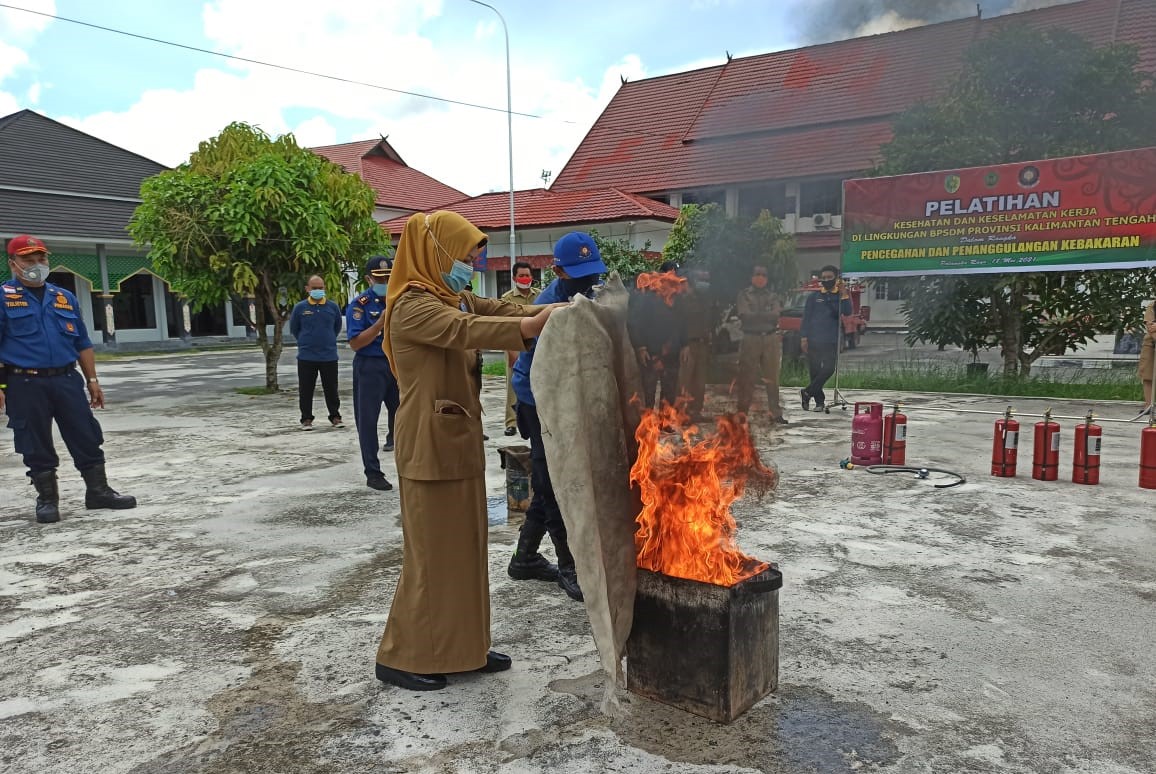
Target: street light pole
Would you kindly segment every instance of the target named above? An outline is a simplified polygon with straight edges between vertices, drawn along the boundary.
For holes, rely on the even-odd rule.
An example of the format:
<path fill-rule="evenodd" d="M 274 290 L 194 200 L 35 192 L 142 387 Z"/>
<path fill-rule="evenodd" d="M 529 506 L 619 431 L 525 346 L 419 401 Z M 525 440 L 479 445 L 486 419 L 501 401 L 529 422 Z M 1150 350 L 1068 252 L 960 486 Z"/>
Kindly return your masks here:
<path fill-rule="evenodd" d="M 507 92 L 508 153 L 509 165 L 509 257 L 511 269 L 516 258 L 515 209 L 512 127 L 512 98 L 510 48 L 508 29 L 503 16 L 495 7 L 479 0 L 468 0 L 473 3 L 487 8 L 494 12 L 498 17 L 502 26 L 505 40 Z"/>

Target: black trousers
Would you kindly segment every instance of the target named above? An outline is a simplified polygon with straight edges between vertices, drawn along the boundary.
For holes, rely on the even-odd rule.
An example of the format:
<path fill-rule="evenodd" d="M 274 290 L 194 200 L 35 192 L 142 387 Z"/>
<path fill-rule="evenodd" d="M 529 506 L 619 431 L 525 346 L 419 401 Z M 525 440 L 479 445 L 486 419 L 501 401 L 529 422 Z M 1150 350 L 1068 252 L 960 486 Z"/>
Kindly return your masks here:
<path fill-rule="evenodd" d="M 54 448 L 52 426 L 54 420 L 77 469 L 83 472 L 106 461 L 101 446 L 103 442 L 102 429 L 94 416 L 85 393 L 85 380 L 78 371 L 72 370 L 66 373 L 52 376 L 38 376 L 9 374 L 7 387 L 5 391 L 9 428 L 13 430 L 15 451 L 23 456 L 24 463 L 32 474 L 57 470 L 59 458 Z"/>
<path fill-rule="evenodd" d="M 656 366 L 659 361 L 652 359 L 648 365 L 640 365 L 640 371 L 643 393 L 643 402 L 646 409 L 655 407 L 656 389 L 661 387 L 659 399 L 668 403 L 673 406 L 679 396 L 678 391 L 680 364 L 679 358 L 677 354 L 667 359 L 670 363 L 664 362 L 661 369 Z"/>
<path fill-rule="evenodd" d="M 560 568 L 573 567 L 574 561 L 568 546 L 567 533 L 553 488 L 547 464 L 542 438 L 540 421 L 535 406 L 518 403 L 515 407 L 518 428 L 522 436 L 530 441 L 531 453 L 531 485 L 533 493 L 520 534 L 519 547 L 536 551 L 543 537 L 548 533 L 553 543 Z"/>
<path fill-rule="evenodd" d="M 836 369 L 838 343 L 814 343 L 808 342 L 808 351 L 807 356 L 811 383 L 805 388 L 808 395 L 814 400 L 817 405 L 825 405 L 824 385 Z"/>
<path fill-rule="evenodd" d="M 315 418 L 312 411 L 312 406 L 317 378 L 319 374 L 330 420 L 340 416 L 340 401 L 337 382 L 338 370 L 338 361 L 315 361 L 298 359 L 297 364 L 299 387 L 299 400 L 301 421 L 311 421 Z"/>
<path fill-rule="evenodd" d="M 366 478 L 375 478 L 383 475 L 380 465 L 378 438 L 378 423 L 383 404 L 387 411 L 387 441 L 394 441 L 395 415 L 399 405 L 399 387 L 386 357 L 354 356 L 352 369 L 353 373 L 352 383 L 355 421 L 359 439 L 359 446 Z"/>

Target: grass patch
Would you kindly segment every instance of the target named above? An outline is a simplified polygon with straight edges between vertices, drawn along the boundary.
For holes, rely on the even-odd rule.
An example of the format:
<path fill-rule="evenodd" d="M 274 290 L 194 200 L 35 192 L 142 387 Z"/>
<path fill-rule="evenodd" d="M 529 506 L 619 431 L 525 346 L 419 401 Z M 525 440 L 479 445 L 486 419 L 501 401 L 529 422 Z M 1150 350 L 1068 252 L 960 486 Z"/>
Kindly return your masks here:
<path fill-rule="evenodd" d="M 266 395 L 278 393 L 278 390 L 272 390 L 264 386 L 251 386 L 249 387 L 240 387 L 234 388 L 235 392 L 242 395 Z"/>
<path fill-rule="evenodd" d="M 494 362 L 487 362 L 483 364 L 482 372 L 484 375 L 495 376 L 505 376 L 505 363 L 500 361 Z"/>
<path fill-rule="evenodd" d="M 993 375 L 968 373 L 962 363 L 917 360 L 903 361 L 872 362 L 842 362 L 838 383 L 839 389 L 939 393 L 967 393 L 998 396 L 1066 398 L 1099 401 L 1142 401 L 1142 391 L 1134 367 L 1106 369 L 1039 369 L 1027 379 L 1007 378 L 998 373 Z M 785 390 L 802 388 L 810 381 L 806 364 L 800 360 L 788 359 L 783 362 L 779 385 Z M 716 360 L 712 365 L 708 380 L 715 384 L 729 384 L 735 379 L 737 363 Z M 827 383 L 828 390 L 834 386 L 836 380 L 833 376 Z"/>

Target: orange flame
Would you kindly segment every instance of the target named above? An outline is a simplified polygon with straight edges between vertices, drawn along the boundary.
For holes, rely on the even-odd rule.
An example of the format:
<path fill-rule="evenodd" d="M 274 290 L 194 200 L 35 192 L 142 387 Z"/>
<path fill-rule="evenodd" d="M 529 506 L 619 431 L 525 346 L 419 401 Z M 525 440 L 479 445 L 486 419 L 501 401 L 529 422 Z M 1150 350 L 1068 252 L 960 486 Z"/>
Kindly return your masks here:
<path fill-rule="evenodd" d="M 718 419 L 716 430 L 697 439 L 698 429 L 681 409 L 664 404 L 657 410 L 644 410 L 636 435 L 639 456 L 631 470 L 631 483 L 640 486 L 643 509 L 636 519 L 638 526 L 635 535 L 638 567 L 675 577 L 729 586 L 766 569 L 769 565 L 741 553 L 735 543 L 736 523 L 728 508 L 743 493 L 748 483 L 766 492 L 777 484 L 777 473 L 763 464 L 753 444 L 748 425 L 741 415 L 724 415 Z"/>
<path fill-rule="evenodd" d="M 653 290 L 669 306 L 673 307 L 673 296 L 686 292 L 688 285 L 687 278 L 679 276 L 673 272 L 650 272 L 637 275 L 635 285 L 640 290 Z"/>

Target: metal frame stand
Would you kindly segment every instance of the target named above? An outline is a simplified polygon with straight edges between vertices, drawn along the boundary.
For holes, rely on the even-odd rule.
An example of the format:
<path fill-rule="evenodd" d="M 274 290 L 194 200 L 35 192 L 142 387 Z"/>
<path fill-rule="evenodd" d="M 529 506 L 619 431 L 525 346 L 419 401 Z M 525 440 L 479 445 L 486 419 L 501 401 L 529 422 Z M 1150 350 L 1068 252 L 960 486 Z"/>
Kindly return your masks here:
<path fill-rule="evenodd" d="M 835 351 L 835 360 L 834 381 L 831 398 L 825 405 L 825 413 L 829 414 L 832 405 L 838 405 L 840 409 L 845 411 L 850 404 L 840 391 L 839 386 L 839 380 L 841 353 L 844 341 L 843 325 L 841 315 L 838 323 L 836 353 Z"/>

